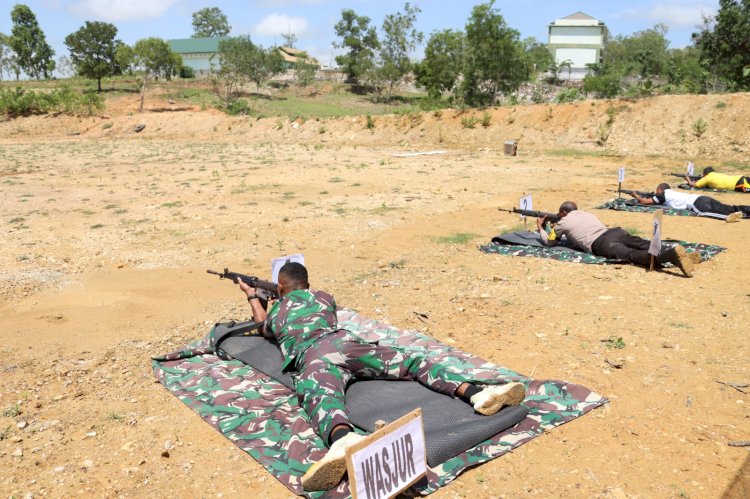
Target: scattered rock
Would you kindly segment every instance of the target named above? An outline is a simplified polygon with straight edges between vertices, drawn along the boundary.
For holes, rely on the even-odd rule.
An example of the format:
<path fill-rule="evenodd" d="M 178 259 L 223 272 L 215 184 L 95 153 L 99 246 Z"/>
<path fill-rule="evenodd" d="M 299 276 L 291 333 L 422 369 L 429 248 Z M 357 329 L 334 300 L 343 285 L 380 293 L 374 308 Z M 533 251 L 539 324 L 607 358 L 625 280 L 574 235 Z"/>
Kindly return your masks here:
<path fill-rule="evenodd" d="M 28 422 L 26 421 L 21 421 L 17 423 L 16 426 L 19 429 L 24 429 L 28 426 Z"/>
<path fill-rule="evenodd" d="M 94 467 L 94 463 L 92 460 L 88 459 L 83 461 L 82 466 L 85 469 L 90 469 Z"/>
<path fill-rule="evenodd" d="M 134 132 L 136 133 L 140 133 L 141 131 L 145 129 L 146 125 L 144 124 L 139 124 L 134 128 Z"/>
<path fill-rule="evenodd" d="M 23 456 L 23 450 L 19 447 L 17 447 L 11 455 L 13 457 L 19 457 L 19 458 Z"/>

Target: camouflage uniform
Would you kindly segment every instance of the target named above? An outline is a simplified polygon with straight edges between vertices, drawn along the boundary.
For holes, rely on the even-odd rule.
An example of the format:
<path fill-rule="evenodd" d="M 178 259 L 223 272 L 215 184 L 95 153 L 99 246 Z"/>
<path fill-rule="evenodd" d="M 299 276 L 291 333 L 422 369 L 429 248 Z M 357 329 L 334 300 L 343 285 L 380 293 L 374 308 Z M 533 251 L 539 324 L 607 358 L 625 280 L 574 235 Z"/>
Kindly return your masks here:
<path fill-rule="evenodd" d="M 326 443 L 331 429 L 342 424 L 351 425 L 345 410 L 345 388 L 352 379 L 376 379 L 415 380 L 437 392 L 452 396 L 464 380 L 454 373 L 450 373 L 424 353 L 411 353 L 394 347 L 368 343 L 346 331 L 337 327 L 336 306 L 332 296 L 322 291 L 296 290 L 287 294 L 271 307 L 266 322 L 266 334 L 272 333 L 280 345 L 284 358 L 284 368 L 294 368 L 295 389 L 301 405 L 310 419 L 311 425 Z"/>

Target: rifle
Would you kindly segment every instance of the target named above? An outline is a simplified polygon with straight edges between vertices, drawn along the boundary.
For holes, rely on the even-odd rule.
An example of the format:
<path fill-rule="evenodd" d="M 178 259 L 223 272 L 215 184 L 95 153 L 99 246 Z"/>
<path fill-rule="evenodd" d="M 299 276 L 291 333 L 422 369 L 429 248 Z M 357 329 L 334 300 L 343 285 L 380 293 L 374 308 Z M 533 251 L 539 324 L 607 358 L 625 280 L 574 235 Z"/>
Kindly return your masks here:
<path fill-rule="evenodd" d="M 254 276 L 250 276 L 234 272 L 231 272 L 225 267 L 223 273 L 211 270 L 207 270 L 208 274 L 218 275 L 220 279 L 229 279 L 236 284 L 239 278 L 240 279 L 247 284 L 252 287 L 266 291 L 269 299 L 278 299 L 278 286 L 273 282 L 262 280 Z"/>
<path fill-rule="evenodd" d="M 542 217 L 546 217 L 548 222 L 556 223 L 560 220 L 558 215 L 552 213 L 544 212 L 533 210 L 528 210 L 515 208 L 509 209 L 498 208 L 499 211 L 514 213 L 524 216 L 538 218 Z"/>
<path fill-rule="evenodd" d="M 674 176 L 679 177 L 685 179 L 683 178 L 689 177 L 692 181 L 696 181 L 701 179 L 703 177 L 700 175 L 695 175 L 689 176 L 685 173 L 670 173 L 671 176 Z"/>
<path fill-rule="evenodd" d="M 652 192 L 647 192 L 634 190 L 624 189 L 620 189 L 615 191 L 609 191 L 612 192 L 622 193 L 633 196 L 635 194 L 636 194 L 641 197 L 646 198 L 654 197 L 656 193 Z"/>

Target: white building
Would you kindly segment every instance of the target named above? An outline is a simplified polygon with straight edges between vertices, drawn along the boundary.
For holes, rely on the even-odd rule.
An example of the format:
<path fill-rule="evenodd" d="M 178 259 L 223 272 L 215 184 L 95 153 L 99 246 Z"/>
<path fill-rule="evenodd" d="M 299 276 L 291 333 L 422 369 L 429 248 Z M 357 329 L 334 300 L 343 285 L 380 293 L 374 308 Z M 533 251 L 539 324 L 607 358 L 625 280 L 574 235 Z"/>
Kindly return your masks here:
<path fill-rule="evenodd" d="M 603 59 L 603 52 L 607 35 L 607 28 L 603 22 L 581 12 L 578 12 L 569 16 L 553 21 L 549 26 L 549 38 L 548 47 L 557 65 L 568 60 L 571 64 L 571 72 L 564 68 L 559 76 L 563 79 L 580 80 L 590 72 L 585 65 L 595 63 L 601 63 Z"/>

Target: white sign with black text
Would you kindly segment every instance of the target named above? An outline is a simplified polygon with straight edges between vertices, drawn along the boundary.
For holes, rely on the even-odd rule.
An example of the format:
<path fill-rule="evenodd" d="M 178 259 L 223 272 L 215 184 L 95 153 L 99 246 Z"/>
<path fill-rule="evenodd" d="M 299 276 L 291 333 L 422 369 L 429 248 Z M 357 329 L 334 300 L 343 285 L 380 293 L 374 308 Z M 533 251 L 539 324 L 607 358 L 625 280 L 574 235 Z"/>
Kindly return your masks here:
<path fill-rule="evenodd" d="M 649 253 L 655 257 L 660 253 L 662 245 L 661 243 L 662 223 L 663 210 L 660 209 L 655 212 L 653 222 L 652 232 L 652 236 L 649 248 Z"/>
<path fill-rule="evenodd" d="M 625 169 L 626 168 L 622 167 L 618 169 L 618 182 L 620 183 L 624 182 L 625 178 Z"/>
<path fill-rule="evenodd" d="M 521 210 L 533 210 L 533 208 L 532 195 L 530 194 L 519 199 L 519 206 Z M 524 215 L 520 215 L 521 219 L 526 217 Z"/>
<path fill-rule="evenodd" d="M 350 491 L 354 499 L 377 499 L 394 497 L 425 475 L 427 470 L 425 445 L 421 409 L 415 410 L 372 434 L 347 450 L 347 467 L 350 484 Z"/>
<path fill-rule="evenodd" d="M 687 167 L 687 175 L 689 176 L 693 176 L 694 174 L 694 163 L 692 162 L 688 162 Z"/>

